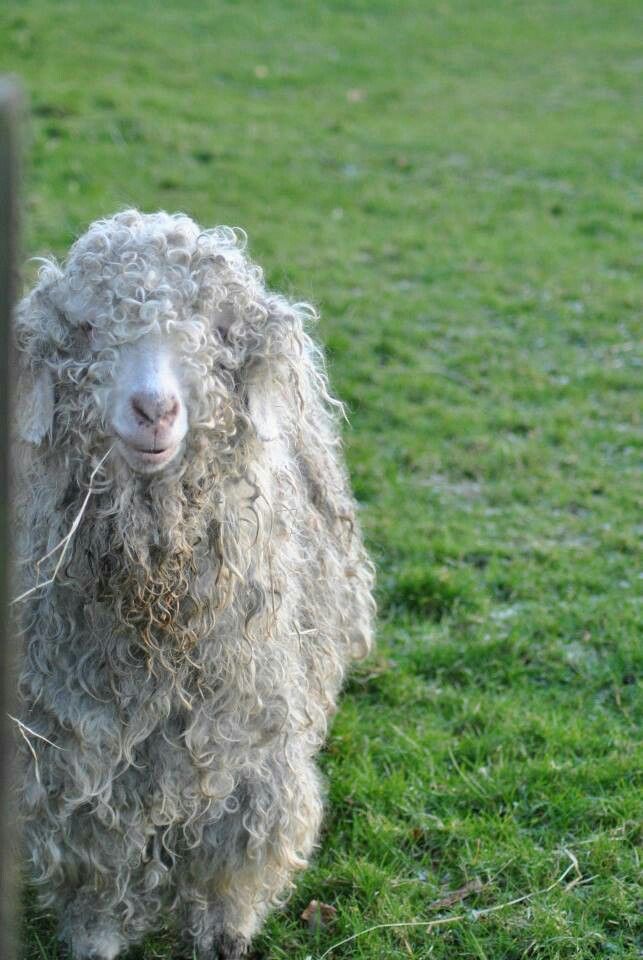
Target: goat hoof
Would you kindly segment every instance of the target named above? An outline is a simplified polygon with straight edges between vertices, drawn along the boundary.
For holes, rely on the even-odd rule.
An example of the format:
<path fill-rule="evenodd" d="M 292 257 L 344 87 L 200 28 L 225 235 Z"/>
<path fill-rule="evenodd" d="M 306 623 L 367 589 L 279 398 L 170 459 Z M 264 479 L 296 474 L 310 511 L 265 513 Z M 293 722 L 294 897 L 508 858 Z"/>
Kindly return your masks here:
<path fill-rule="evenodd" d="M 245 938 L 238 936 L 226 934 L 222 934 L 217 941 L 214 960 L 241 960 L 246 956 L 248 948 L 248 942 Z"/>

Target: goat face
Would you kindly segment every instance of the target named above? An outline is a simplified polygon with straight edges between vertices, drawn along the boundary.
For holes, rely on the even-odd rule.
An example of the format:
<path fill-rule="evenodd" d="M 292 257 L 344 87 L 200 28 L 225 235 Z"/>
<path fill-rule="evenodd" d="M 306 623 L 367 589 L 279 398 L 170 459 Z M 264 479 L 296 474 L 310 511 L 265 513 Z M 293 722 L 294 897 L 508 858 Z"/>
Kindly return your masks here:
<path fill-rule="evenodd" d="M 141 473 L 151 473 L 159 471 L 176 458 L 181 450 L 188 427 L 187 401 L 185 388 L 172 345 L 157 334 L 150 333 L 139 340 L 121 347 L 112 385 L 108 392 L 108 417 L 120 452 L 130 467 Z"/>
<path fill-rule="evenodd" d="M 195 303 L 174 303 L 147 297 L 143 304 L 129 302 L 125 323 L 115 323 L 112 317 L 86 307 L 78 316 L 92 318 L 76 325 L 76 341 L 81 341 L 79 376 L 74 376 L 75 384 L 66 382 L 64 366 L 58 378 L 58 408 L 72 402 L 82 407 L 83 433 L 87 434 L 87 424 L 93 424 L 93 433 L 113 442 L 115 451 L 130 469 L 140 474 L 156 474 L 181 461 L 198 434 L 206 432 L 208 445 L 214 450 L 218 442 L 236 432 L 240 406 L 233 373 L 226 367 L 224 335 L 215 322 L 195 312 Z"/>

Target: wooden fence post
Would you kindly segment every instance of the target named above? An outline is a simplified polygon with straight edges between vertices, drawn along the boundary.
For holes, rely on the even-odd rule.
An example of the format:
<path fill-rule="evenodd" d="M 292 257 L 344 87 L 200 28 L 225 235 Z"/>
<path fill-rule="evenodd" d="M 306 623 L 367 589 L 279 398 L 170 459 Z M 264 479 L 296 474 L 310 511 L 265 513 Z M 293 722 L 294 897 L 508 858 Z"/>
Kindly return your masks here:
<path fill-rule="evenodd" d="M 17 291 L 17 269 L 19 241 L 19 154 L 23 99 L 19 82 L 10 78 L 0 78 L 0 819 L 0 959 L 11 960 L 16 956 L 17 870 L 15 860 L 18 844 L 16 836 L 16 820 L 11 800 L 14 779 L 13 744 L 14 731 L 9 728 L 8 714 L 12 712 L 15 690 L 15 646 L 8 604 L 10 585 L 11 540 L 9 530 L 11 506 L 10 483 L 10 423 L 11 381 L 14 365 L 11 361 L 11 317 Z"/>

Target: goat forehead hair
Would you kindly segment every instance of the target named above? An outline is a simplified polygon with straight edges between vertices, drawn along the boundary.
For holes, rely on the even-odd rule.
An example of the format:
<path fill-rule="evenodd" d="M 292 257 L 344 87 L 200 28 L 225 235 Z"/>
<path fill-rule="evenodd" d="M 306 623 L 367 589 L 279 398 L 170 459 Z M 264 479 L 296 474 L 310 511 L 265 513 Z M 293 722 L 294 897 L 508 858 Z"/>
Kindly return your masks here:
<path fill-rule="evenodd" d="M 98 330 L 106 331 L 117 340 L 127 340 L 157 326 L 197 319 L 206 329 L 225 330 L 236 327 L 230 342 L 261 338 L 267 324 L 266 295 L 262 270 L 245 254 L 246 236 L 240 229 L 221 226 L 205 230 L 184 214 L 144 213 L 129 209 L 107 219 L 98 220 L 75 242 L 61 268 L 50 260 L 44 263 L 34 295 L 56 312 L 55 321 L 44 310 L 18 310 L 18 335 L 39 334 L 40 349 L 45 342 L 67 347 L 64 333 L 88 323 Z"/>
<path fill-rule="evenodd" d="M 137 339 L 149 331 L 174 332 L 184 353 L 198 354 L 207 366 L 238 370 L 250 360 L 314 352 L 314 345 L 308 341 L 303 329 L 317 314 L 309 304 L 292 303 L 266 289 L 262 270 L 245 254 L 246 235 L 241 229 L 221 226 L 205 230 L 184 214 L 150 213 L 128 210 L 94 223 L 72 247 L 63 265 L 45 260 L 36 286 L 20 305 L 16 317 L 16 338 L 19 349 L 35 364 L 47 363 L 60 383 L 69 377 L 73 365 L 88 363 L 100 348 L 108 348 Z M 100 337 L 90 345 L 80 334 L 87 324 Z M 75 368 L 72 378 L 76 384 L 84 381 L 83 369 Z"/>
<path fill-rule="evenodd" d="M 168 214 L 162 211 L 154 214 L 145 214 L 135 210 L 128 210 L 109 218 L 95 221 L 71 248 L 68 261 L 69 268 L 77 265 L 86 273 L 107 271 L 107 276 L 124 270 L 135 277 L 137 265 L 144 263 L 165 263 L 174 267 L 190 266 L 193 258 L 196 266 L 202 258 L 217 258 L 219 265 L 242 271 L 247 264 L 242 254 L 246 238 L 242 231 L 221 225 L 206 231 L 185 214 Z"/>

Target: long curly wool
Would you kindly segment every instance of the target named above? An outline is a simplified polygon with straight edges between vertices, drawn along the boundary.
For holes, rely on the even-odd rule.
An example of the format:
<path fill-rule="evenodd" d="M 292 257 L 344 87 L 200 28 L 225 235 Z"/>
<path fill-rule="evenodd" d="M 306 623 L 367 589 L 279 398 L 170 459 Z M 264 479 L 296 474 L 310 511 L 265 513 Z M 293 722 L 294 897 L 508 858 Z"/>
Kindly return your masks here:
<path fill-rule="evenodd" d="M 363 549 L 338 439 L 337 402 L 330 399 L 320 351 L 304 330 L 315 311 L 267 291 L 261 271 L 244 254 L 244 236 L 226 227 L 203 231 L 185 215 L 146 215 L 130 210 L 94 224 L 74 246 L 63 268 L 45 261 L 37 284 L 17 309 L 16 337 L 20 361 L 17 434 L 18 520 L 23 591 L 36 583 L 34 563 L 59 543 L 78 516 L 92 471 L 110 448 L 109 390 L 121 346 L 154 329 L 174 338 L 188 387 L 189 430 L 184 455 L 152 477 L 135 473 L 115 452 L 107 456 L 55 582 L 30 594 L 21 605 L 26 642 L 21 685 L 22 721 L 38 735 L 25 750 L 24 809 L 32 873 L 44 906 L 55 910 L 74 957 L 109 960 L 175 912 L 181 931 L 202 957 L 240 957 L 268 909 L 287 893 L 293 869 L 306 865 L 321 818 L 320 784 L 313 758 L 323 741 L 347 663 L 369 651 L 373 618 L 372 567 Z"/>

